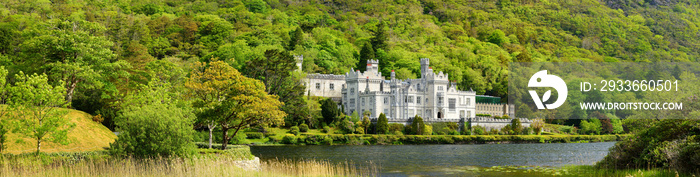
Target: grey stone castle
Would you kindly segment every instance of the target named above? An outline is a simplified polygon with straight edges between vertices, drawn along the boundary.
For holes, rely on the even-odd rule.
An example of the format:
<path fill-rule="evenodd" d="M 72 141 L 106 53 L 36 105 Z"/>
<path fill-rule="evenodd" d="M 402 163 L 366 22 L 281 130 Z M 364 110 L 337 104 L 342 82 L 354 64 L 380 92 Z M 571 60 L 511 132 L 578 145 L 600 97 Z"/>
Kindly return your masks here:
<path fill-rule="evenodd" d="M 368 60 L 365 72 L 357 70 L 348 72 L 343 75 L 323 74 L 307 74 L 305 81 L 307 88 L 307 94 L 330 98 L 337 102 L 345 110 L 345 114 L 349 115 L 356 111 L 360 114 L 368 111 L 371 119 L 376 119 L 382 112 L 386 115 L 390 123 L 408 123 L 417 115 L 422 117 L 427 122 L 452 122 L 479 121 L 476 125 L 482 125 L 488 129 L 504 127 L 511 120 L 503 120 L 486 117 L 477 117 L 477 114 L 488 114 L 493 116 L 514 115 L 514 109 L 512 105 L 493 103 L 476 103 L 477 94 L 473 91 L 459 90 L 454 82 L 450 82 L 448 74 L 441 71 L 436 73 L 429 65 L 429 59 L 425 58 L 420 60 L 421 70 L 420 78 L 403 80 L 397 79 L 393 70 L 389 79 L 384 78 L 379 70 L 378 60 Z M 297 56 L 297 64 L 300 71 L 303 57 Z M 520 121 L 525 125 L 529 125 L 529 120 L 525 119 Z"/>

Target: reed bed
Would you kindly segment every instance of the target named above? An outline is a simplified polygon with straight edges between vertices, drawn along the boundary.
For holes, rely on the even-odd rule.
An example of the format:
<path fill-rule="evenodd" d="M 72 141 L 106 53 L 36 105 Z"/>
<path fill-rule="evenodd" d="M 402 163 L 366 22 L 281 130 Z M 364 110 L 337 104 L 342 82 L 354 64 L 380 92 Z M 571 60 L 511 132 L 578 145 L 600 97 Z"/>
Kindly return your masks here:
<path fill-rule="evenodd" d="M 0 159 L 0 177 L 13 176 L 103 176 L 107 177 L 114 176 L 216 176 L 329 176 L 376 176 L 378 172 L 376 168 L 371 165 L 360 167 L 348 162 L 342 163 L 334 163 L 323 161 L 306 160 L 300 161 L 276 160 L 265 161 L 260 163 L 262 170 L 245 170 L 233 165 L 237 159 L 223 157 L 219 158 L 156 158 L 150 159 L 116 158 L 109 157 L 107 158 L 84 159 L 77 161 L 59 161 L 46 164 L 39 159 Z"/>

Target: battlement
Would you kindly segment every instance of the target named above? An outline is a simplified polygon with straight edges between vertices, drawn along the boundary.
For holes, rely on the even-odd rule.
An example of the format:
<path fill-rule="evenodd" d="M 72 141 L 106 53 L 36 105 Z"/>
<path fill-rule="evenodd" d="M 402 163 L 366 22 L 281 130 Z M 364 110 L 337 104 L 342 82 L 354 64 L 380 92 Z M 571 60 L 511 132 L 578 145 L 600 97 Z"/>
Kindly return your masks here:
<path fill-rule="evenodd" d="M 318 79 L 335 80 L 345 80 L 345 75 L 341 75 L 327 74 L 320 74 L 316 73 L 314 74 L 308 74 L 306 77 L 310 79 Z"/>

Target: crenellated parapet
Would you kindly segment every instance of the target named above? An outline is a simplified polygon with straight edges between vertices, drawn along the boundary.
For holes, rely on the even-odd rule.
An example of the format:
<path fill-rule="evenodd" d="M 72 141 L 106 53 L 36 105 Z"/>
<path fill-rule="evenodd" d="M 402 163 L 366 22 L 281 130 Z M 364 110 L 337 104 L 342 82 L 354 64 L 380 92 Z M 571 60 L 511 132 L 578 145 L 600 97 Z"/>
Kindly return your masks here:
<path fill-rule="evenodd" d="M 346 76 L 344 75 L 325 74 L 320 74 L 316 73 L 314 74 L 307 74 L 306 78 L 313 79 L 318 79 L 335 80 L 345 80 Z"/>

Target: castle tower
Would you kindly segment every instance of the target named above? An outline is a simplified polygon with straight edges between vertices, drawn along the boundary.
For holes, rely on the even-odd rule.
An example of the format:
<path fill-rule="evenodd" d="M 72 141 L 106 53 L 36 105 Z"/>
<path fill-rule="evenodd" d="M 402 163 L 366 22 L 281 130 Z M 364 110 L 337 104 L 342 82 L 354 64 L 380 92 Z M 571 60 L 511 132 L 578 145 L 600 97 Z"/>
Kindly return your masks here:
<path fill-rule="evenodd" d="M 378 73 L 378 66 L 379 68 L 378 60 L 367 60 L 367 63 L 366 72 L 371 72 L 369 71 L 376 73 Z"/>
<path fill-rule="evenodd" d="M 429 59 L 427 58 L 422 58 L 420 59 L 421 71 L 421 75 L 423 76 L 427 75 L 425 74 L 431 72 L 429 66 Z"/>
<path fill-rule="evenodd" d="M 294 55 L 294 57 L 296 62 L 297 68 L 298 66 L 298 71 L 302 71 L 303 55 Z"/>

